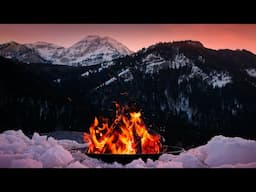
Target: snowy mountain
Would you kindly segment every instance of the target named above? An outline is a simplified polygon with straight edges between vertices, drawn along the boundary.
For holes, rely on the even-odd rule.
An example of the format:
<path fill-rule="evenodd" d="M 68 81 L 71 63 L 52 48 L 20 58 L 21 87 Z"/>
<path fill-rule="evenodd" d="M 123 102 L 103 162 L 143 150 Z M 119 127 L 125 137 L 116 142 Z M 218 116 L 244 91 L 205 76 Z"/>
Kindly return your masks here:
<path fill-rule="evenodd" d="M 41 41 L 29 44 L 25 44 L 28 45 L 26 46 L 33 49 L 37 51 L 39 55 L 45 59 L 46 60 L 52 62 L 54 61 L 54 58 L 60 57 L 60 56 L 65 49 L 65 48 L 54 44 L 45 42 L 39 42 Z"/>
<path fill-rule="evenodd" d="M 27 44 L 21 44 L 14 42 L 4 44 L 0 45 L 0 56 L 8 58 L 16 59 L 23 62 L 28 63 L 49 63 L 66 65 L 75 66 L 86 66 L 98 64 L 103 62 L 112 60 L 132 53 L 130 50 L 119 42 L 109 37 L 102 37 L 94 35 L 91 35 L 84 38 L 70 47 L 66 48 L 51 43 L 43 42 L 39 42 Z"/>
<path fill-rule="evenodd" d="M 61 57 L 57 58 L 55 62 L 56 63 L 68 63 L 72 65 L 77 64 L 84 66 L 87 65 L 92 65 L 101 63 L 105 61 L 109 61 L 117 58 L 122 56 L 131 54 L 131 51 L 126 47 L 120 43 L 113 39 L 109 37 L 92 36 L 88 36 L 76 43 L 69 48 L 65 50 Z"/>
<path fill-rule="evenodd" d="M 20 44 L 15 42 L 9 42 L 0 45 L 0 56 L 11 59 L 14 59 L 25 62 L 26 63 L 43 63 L 47 62 L 40 54 L 39 55 L 35 49 L 32 49 L 28 46 L 24 44 Z"/>

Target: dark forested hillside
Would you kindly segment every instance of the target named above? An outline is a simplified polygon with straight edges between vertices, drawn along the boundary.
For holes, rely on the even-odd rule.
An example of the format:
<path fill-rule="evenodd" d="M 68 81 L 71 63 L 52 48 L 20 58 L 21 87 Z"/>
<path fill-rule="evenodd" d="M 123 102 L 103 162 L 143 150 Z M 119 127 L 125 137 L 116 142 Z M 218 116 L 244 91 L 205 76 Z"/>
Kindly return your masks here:
<path fill-rule="evenodd" d="M 199 42 L 191 41 L 160 43 L 128 56 L 97 65 L 84 67 L 75 67 L 47 64 L 25 64 L 6 59 L 0 57 L 0 107 L 1 119 L 0 124 L 1 130 L 10 129 L 23 129 L 26 133 L 39 132 L 47 132 L 55 130 L 87 130 L 94 116 L 104 115 L 111 116 L 114 110 L 113 100 L 123 105 L 127 104 L 135 106 L 140 110 L 148 127 L 161 133 L 165 137 L 168 144 L 189 147 L 202 144 L 209 140 L 214 135 L 221 134 L 227 136 L 238 136 L 256 139 L 255 119 L 256 109 L 256 55 L 245 50 L 214 50 L 206 48 Z"/>

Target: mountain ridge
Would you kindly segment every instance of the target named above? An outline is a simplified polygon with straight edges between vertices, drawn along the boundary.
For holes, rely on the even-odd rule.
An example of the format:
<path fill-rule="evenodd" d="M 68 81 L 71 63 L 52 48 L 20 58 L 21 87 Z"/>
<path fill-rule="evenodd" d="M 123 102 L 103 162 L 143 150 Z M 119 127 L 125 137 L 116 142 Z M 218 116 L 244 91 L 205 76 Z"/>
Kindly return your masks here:
<path fill-rule="evenodd" d="M 23 44 L 12 41 L 0 45 L 0 55 L 4 57 L 16 59 L 22 62 L 29 63 L 50 63 L 66 65 L 77 66 L 82 65 L 82 66 L 98 64 L 105 61 L 109 61 L 132 53 L 126 46 L 110 37 L 105 36 L 101 37 L 97 35 L 88 35 L 83 38 L 79 41 L 67 48 L 51 43 L 40 41 L 33 43 L 27 43 Z M 30 60 L 29 58 L 33 58 L 34 56 L 35 58 Z M 20 57 L 16 55 L 23 55 Z"/>

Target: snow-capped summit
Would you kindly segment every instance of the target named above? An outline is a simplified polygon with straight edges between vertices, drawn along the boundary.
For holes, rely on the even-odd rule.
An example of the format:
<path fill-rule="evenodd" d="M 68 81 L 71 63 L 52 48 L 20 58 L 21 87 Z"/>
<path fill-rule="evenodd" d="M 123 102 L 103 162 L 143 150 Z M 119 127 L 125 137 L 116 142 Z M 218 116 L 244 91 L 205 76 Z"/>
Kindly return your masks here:
<path fill-rule="evenodd" d="M 21 44 L 14 42 L 10 42 L 0 45 L 0 56 L 16 59 L 20 61 L 28 63 L 35 62 L 49 62 L 54 64 L 71 65 L 75 66 L 82 65 L 93 65 L 98 64 L 105 61 L 109 61 L 132 53 L 127 47 L 112 38 L 108 37 L 103 37 L 96 35 L 90 35 L 85 37 L 81 40 L 74 44 L 69 48 L 65 48 L 51 43 L 40 41 L 33 43 L 25 44 Z M 29 52 L 31 55 L 29 57 L 25 56 L 20 57 L 20 55 L 23 55 L 23 51 L 25 53 Z M 31 60 L 28 59 L 32 57 L 39 57 L 39 58 Z"/>
<path fill-rule="evenodd" d="M 109 61 L 118 57 L 131 54 L 131 52 L 127 47 L 113 39 L 109 37 L 101 37 L 97 35 L 89 35 L 84 38 L 80 41 L 76 43 L 64 51 L 64 56 L 59 59 L 59 63 L 68 62 L 72 64 L 91 65 L 99 63 L 105 61 Z"/>

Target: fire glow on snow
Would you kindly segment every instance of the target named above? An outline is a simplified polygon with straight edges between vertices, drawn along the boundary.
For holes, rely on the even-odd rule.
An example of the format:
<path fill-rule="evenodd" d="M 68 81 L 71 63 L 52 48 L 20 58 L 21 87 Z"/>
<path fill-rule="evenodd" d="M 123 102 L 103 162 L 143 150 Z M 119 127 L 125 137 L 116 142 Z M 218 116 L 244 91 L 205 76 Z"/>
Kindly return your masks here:
<path fill-rule="evenodd" d="M 205 145 L 186 151 L 178 155 L 164 154 L 160 156 L 158 160 L 154 161 L 149 159 L 145 162 L 140 159 L 135 160 L 128 164 L 124 165 L 117 163 L 108 164 L 96 159 L 90 158 L 83 153 L 77 150 L 71 150 L 74 149 L 88 147 L 89 143 L 80 144 L 75 141 L 69 140 L 55 140 L 54 138 L 40 135 L 35 132 L 31 139 L 24 135 L 22 131 L 17 131 L 9 130 L 0 134 L 0 167 L 3 168 L 241 168 L 256 167 L 256 141 L 243 139 L 238 137 L 231 138 L 222 136 L 215 136 Z"/>

